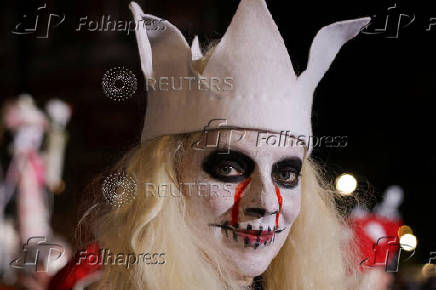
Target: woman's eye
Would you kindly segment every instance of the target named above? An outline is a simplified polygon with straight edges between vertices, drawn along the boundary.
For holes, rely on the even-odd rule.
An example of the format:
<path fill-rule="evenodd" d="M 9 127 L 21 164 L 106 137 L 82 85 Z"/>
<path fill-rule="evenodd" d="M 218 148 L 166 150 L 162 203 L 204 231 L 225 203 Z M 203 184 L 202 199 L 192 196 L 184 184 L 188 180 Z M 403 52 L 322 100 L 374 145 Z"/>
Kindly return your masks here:
<path fill-rule="evenodd" d="M 253 160 L 242 152 L 230 150 L 229 152 L 225 151 L 217 151 L 213 152 L 208 156 L 204 159 L 202 166 L 204 171 L 210 175 L 211 177 L 223 182 L 229 182 L 236 183 L 248 178 L 255 168 L 255 164 Z"/>
<path fill-rule="evenodd" d="M 216 171 L 217 173 L 218 174 L 222 176 L 239 176 L 243 174 L 243 172 L 242 171 L 237 169 L 233 166 L 230 164 L 223 164 L 219 166 L 218 166 Z"/>
<path fill-rule="evenodd" d="M 278 176 L 281 180 L 288 181 L 288 180 L 293 181 L 296 179 L 296 175 L 295 172 L 289 171 L 281 171 Z"/>
<path fill-rule="evenodd" d="M 273 173 L 273 177 L 274 179 L 278 184 L 288 188 L 296 186 L 298 183 L 298 173 L 293 169 L 279 169 Z"/>

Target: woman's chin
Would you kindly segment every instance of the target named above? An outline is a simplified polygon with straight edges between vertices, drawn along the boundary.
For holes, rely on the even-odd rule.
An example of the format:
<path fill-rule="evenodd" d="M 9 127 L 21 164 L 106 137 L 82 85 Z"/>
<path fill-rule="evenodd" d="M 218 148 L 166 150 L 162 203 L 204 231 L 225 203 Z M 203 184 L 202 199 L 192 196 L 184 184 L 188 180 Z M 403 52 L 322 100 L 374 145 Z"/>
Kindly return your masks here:
<path fill-rule="evenodd" d="M 223 253 L 231 265 L 230 270 L 238 274 L 238 276 L 245 277 L 253 277 L 258 276 L 265 272 L 268 267 L 279 249 L 279 244 L 278 247 L 259 246 L 257 249 L 246 247 L 236 244 L 228 245 L 228 244 L 223 247 Z"/>

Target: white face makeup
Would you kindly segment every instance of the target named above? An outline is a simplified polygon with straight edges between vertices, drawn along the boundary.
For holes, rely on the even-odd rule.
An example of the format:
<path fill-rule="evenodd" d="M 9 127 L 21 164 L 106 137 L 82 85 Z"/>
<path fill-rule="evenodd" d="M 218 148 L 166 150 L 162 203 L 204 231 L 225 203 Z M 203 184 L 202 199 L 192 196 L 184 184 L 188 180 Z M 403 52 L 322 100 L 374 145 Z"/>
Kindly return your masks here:
<path fill-rule="evenodd" d="M 214 249 L 219 249 L 229 263 L 230 269 L 242 277 L 253 277 L 263 273 L 281 248 L 300 210 L 301 188 L 300 174 L 304 155 L 304 146 L 272 146 L 267 144 L 257 145 L 259 131 L 246 130 L 244 136 L 229 146 L 226 142 L 215 147 L 205 146 L 202 151 L 194 146 L 185 149 L 181 157 L 181 165 L 178 170 L 183 192 L 187 199 L 187 212 L 196 233 Z M 219 130 L 220 140 L 227 140 L 231 130 Z M 197 139 L 205 138 L 205 134 L 196 134 Z M 190 187 L 186 184 L 196 184 Z"/>

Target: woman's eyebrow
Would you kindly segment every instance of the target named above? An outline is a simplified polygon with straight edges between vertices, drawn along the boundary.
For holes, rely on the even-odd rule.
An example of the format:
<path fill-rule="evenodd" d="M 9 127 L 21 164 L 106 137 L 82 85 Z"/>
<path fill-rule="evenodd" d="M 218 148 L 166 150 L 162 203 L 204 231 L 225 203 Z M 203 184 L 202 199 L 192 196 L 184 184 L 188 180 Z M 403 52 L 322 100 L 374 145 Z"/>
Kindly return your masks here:
<path fill-rule="evenodd" d="M 302 165 L 302 161 L 300 157 L 294 156 L 289 156 L 291 157 L 286 157 L 275 163 L 274 163 L 273 167 L 292 167 L 298 170 L 298 172 L 301 171 Z"/>
<path fill-rule="evenodd" d="M 219 149 L 212 152 L 206 156 L 205 161 L 212 161 L 233 160 L 239 161 L 243 163 L 255 163 L 253 159 L 243 152 L 241 151 L 235 150 L 231 150 Z"/>

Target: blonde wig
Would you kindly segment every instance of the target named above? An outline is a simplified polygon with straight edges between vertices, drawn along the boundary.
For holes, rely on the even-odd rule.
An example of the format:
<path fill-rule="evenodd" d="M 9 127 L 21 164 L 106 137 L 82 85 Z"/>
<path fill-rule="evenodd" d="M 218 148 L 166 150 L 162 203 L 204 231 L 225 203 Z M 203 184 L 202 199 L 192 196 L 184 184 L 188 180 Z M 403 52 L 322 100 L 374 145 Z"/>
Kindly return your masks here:
<path fill-rule="evenodd" d="M 105 264 L 103 277 L 96 288 L 101 289 L 192 289 L 199 290 L 246 289 L 226 269 L 225 263 L 216 249 L 210 249 L 192 233 L 186 214 L 185 199 L 182 195 L 160 196 L 155 193 L 146 192 L 144 183 L 177 185 L 178 154 L 188 143 L 190 139 L 189 135 L 161 137 L 145 142 L 133 150 L 118 165 L 137 181 L 137 192 L 135 200 L 128 204 L 120 207 L 113 207 L 101 200 L 96 202 L 86 213 L 80 225 L 87 224 L 86 220 L 92 221 L 91 229 L 101 248 L 108 249 L 113 253 L 165 253 L 165 263 L 153 265 L 142 263 L 132 265 L 128 268 L 121 265 Z M 306 157 L 303 163 L 301 212 L 293 225 L 286 242 L 263 275 L 265 290 L 314 289 L 357 289 L 359 280 L 358 261 L 347 225 L 337 211 L 334 202 L 335 193 L 324 184 L 319 170 L 312 160 Z"/>

